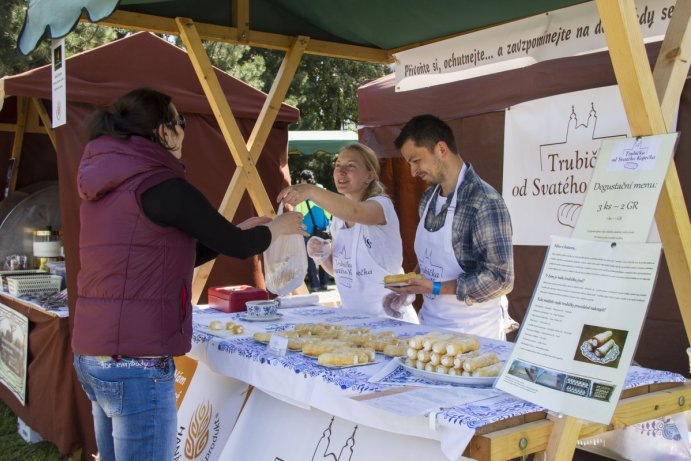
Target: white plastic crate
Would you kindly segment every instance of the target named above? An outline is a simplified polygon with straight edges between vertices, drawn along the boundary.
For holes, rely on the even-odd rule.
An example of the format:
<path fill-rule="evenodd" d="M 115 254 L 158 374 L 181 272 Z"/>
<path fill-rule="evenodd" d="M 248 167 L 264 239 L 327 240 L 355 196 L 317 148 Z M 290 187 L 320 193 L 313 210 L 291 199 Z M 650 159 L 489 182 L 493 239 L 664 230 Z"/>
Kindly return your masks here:
<path fill-rule="evenodd" d="M 44 440 L 40 434 L 27 425 L 24 421 L 17 417 L 18 434 L 28 443 L 36 443 L 40 442 Z"/>
<path fill-rule="evenodd" d="M 0 271 L 0 281 L 2 281 L 2 288 L 6 291 L 8 291 L 8 285 L 7 278 L 14 276 L 20 277 L 31 276 L 39 274 L 48 274 L 48 272 L 42 270 L 32 269 L 27 270 L 14 270 Z"/>
<path fill-rule="evenodd" d="M 14 296 L 23 296 L 29 294 L 48 294 L 60 291 L 62 281 L 62 277 L 56 275 L 44 274 L 38 274 L 33 276 L 11 277 L 7 277 L 8 287 L 9 293 Z"/>

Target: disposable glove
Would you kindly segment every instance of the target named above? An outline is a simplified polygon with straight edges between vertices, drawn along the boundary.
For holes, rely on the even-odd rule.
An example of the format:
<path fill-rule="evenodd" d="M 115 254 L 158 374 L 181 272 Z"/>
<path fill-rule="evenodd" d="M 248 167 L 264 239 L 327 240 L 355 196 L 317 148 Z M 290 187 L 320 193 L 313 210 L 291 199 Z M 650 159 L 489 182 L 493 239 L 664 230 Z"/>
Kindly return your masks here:
<path fill-rule="evenodd" d="M 326 240 L 319 237 L 313 236 L 308 240 L 306 250 L 307 248 L 307 253 L 316 263 L 320 263 L 328 258 L 331 254 L 331 244 L 329 240 Z"/>
<path fill-rule="evenodd" d="M 392 292 L 382 298 L 382 305 L 385 312 L 388 316 L 395 318 L 402 318 L 406 307 L 411 304 L 415 298 L 415 294 L 408 294 Z"/>

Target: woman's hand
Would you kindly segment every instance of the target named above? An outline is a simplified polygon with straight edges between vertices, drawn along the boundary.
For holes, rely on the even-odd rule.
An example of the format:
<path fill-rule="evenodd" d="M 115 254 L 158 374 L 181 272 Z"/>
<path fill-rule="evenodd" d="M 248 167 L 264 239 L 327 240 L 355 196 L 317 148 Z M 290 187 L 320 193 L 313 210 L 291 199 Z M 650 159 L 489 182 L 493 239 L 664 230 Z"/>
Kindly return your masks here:
<path fill-rule="evenodd" d="M 310 198 L 310 194 L 313 188 L 317 187 L 309 184 L 298 184 L 296 185 L 290 186 L 282 190 L 279 194 L 277 198 L 277 202 L 279 203 L 282 201 L 287 204 L 292 205 L 296 205 L 301 202 Z"/>
<path fill-rule="evenodd" d="M 331 245 L 329 240 L 326 240 L 319 237 L 313 236 L 308 240 L 306 250 L 307 248 L 307 253 L 315 262 L 319 264 L 323 261 L 327 259 L 331 254 Z"/>
<path fill-rule="evenodd" d="M 247 230 L 255 227 L 261 225 L 266 225 L 272 221 L 272 219 L 268 217 L 264 216 L 259 217 L 252 217 L 246 220 L 241 223 L 237 224 L 237 227 L 243 230 Z"/>
<path fill-rule="evenodd" d="M 305 232 L 306 227 L 303 223 L 303 217 L 301 213 L 292 211 L 290 212 L 285 212 L 279 215 L 267 224 L 272 234 L 272 242 L 277 237 L 281 235 L 297 234 L 306 237 L 310 235 Z"/>

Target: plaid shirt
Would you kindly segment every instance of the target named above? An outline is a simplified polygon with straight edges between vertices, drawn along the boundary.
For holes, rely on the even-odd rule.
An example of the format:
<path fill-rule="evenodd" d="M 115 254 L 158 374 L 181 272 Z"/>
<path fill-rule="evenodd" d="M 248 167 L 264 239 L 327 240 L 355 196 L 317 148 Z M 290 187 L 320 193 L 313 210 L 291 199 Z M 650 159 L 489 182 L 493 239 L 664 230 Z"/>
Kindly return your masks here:
<path fill-rule="evenodd" d="M 501 195 L 477 175 L 470 164 L 457 192 L 456 207 L 453 219 L 453 248 L 456 259 L 464 272 L 457 277 L 456 297 L 468 305 L 485 302 L 508 293 L 512 290 L 514 279 L 512 237 L 512 229 L 509 212 Z M 419 205 L 419 214 L 424 223 L 423 212 L 432 195 L 438 191 L 439 185 L 428 189 L 424 192 Z"/>

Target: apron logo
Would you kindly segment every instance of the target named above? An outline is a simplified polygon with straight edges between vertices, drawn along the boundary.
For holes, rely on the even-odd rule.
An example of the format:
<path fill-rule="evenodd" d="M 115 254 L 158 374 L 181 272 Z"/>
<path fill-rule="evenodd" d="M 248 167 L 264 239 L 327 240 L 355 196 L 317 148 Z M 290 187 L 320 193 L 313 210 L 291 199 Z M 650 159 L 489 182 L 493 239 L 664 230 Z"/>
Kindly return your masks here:
<path fill-rule="evenodd" d="M 368 249 L 370 249 L 372 248 L 372 244 L 370 239 L 363 235 L 363 239 L 364 243 Z"/>
<path fill-rule="evenodd" d="M 432 249 L 426 249 L 424 255 L 423 259 L 420 263 L 420 268 L 421 272 L 428 278 L 434 281 L 438 281 L 442 279 L 443 273 L 443 267 L 436 265 L 432 263 Z"/>

